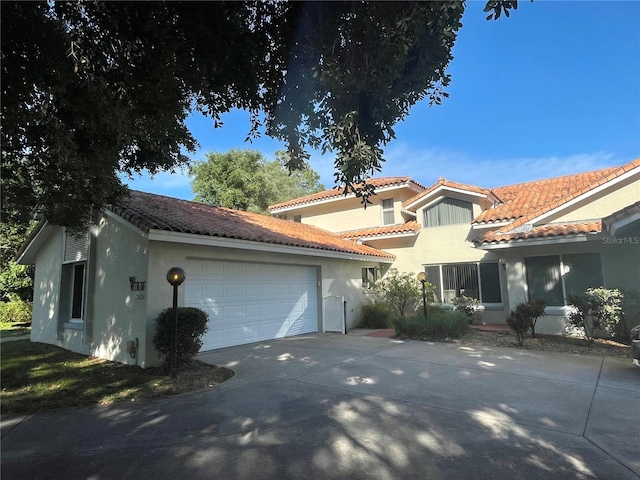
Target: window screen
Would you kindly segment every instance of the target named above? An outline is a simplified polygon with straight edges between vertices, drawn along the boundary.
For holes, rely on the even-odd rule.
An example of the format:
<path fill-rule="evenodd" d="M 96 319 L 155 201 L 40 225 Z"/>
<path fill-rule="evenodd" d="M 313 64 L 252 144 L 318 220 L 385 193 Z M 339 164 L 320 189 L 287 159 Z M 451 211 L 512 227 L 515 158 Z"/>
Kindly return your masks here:
<path fill-rule="evenodd" d="M 452 198 L 445 198 L 436 204 L 426 209 L 424 213 L 424 226 L 429 227 L 458 224 L 471 223 L 473 212 L 472 203 Z"/>
<path fill-rule="evenodd" d="M 560 306 L 564 305 L 563 292 L 560 268 L 560 259 L 558 255 L 549 256 L 529 257 L 525 258 L 526 277 L 528 288 L 529 299 L 540 299 L 545 301 L 546 305 L 551 306 Z"/>
<path fill-rule="evenodd" d="M 382 202 L 383 225 L 391 225 L 395 224 L 394 213 L 394 204 L 393 199 L 383 199 Z"/>

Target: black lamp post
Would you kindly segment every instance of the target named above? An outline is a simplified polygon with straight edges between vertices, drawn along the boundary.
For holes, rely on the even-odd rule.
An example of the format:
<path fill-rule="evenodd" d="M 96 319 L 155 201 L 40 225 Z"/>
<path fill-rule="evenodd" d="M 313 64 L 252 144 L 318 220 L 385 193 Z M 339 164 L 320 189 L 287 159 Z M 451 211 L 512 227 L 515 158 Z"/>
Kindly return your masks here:
<path fill-rule="evenodd" d="M 186 277 L 185 271 L 179 267 L 173 267 L 168 271 L 166 276 L 167 280 L 173 287 L 173 333 L 170 362 L 171 378 L 175 378 L 177 359 L 178 321 L 178 286 L 182 284 Z"/>
<path fill-rule="evenodd" d="M 417 278 L 421 282 L 422 286 L 423 308 L 425 322 L 427 319 L 427 315 L 426 294 L 426 285 L 427 277 L 426 272 L 422 271 L 418 274 Z"/>

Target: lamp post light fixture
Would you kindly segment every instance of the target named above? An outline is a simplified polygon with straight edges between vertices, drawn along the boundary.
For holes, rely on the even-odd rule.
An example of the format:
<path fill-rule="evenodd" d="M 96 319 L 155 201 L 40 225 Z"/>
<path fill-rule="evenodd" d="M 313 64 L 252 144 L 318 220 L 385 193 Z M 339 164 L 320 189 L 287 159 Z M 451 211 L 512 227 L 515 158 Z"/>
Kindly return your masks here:
<path fill-rule="evenodd" d="M 166 279 L 173 287 L 173 334 L 171 350 L 170 362 L 171 378 L 174 379 L 176 371 L 177 359 L 178 321 L 178 288 L 184 281 L 186 277 L 185 271 L 179 267 L 173 267 L 167 272 Z"/>
<path fill-rule="evenodd" d="M 417 275 L 418 280 L 421 282 L 422 286 L 423 309 L 424 316 L 425 322 L 427 319 L 427 315 L 426 294 L 426 285 L 427 277 L 426 272 L 422 271 Z"/>

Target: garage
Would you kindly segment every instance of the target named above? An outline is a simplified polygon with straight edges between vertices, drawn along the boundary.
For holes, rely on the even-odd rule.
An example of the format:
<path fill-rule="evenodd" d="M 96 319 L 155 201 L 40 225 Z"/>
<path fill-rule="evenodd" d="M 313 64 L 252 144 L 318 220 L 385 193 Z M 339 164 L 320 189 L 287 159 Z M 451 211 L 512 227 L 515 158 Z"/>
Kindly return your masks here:
<path fill-rule="evenodd" d="M 269 264 L 214 260 L 187 260 L 185 267 L 187 277 L 185 283 L 185 305 L 202 309 L 209 315 L 209 328 L 203 339 L 203 351 L 313 332 L 318 331 L 317 275 L 315 267 L 275 264 Z"/>

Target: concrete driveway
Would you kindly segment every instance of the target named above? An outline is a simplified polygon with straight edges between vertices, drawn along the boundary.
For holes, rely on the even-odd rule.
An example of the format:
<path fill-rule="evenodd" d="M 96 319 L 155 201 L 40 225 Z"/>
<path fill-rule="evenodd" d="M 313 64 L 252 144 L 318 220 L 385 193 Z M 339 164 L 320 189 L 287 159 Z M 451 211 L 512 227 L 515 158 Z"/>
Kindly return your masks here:
<path fill-rule="evenodd" d="M 477 348 L 349 335 L 316 334 L 232 348 L 201 355 L 201 360 L 232 368 L 237 373 L 232 379 L 209 390 L 152 401 L 101 407 L 69 409 L 24 417 L 2 417 L 2 478 L 17 479 L 289 479 L 636 479 L 640 478 L 640 370 L 627 360 L 493 348 Z"/>

